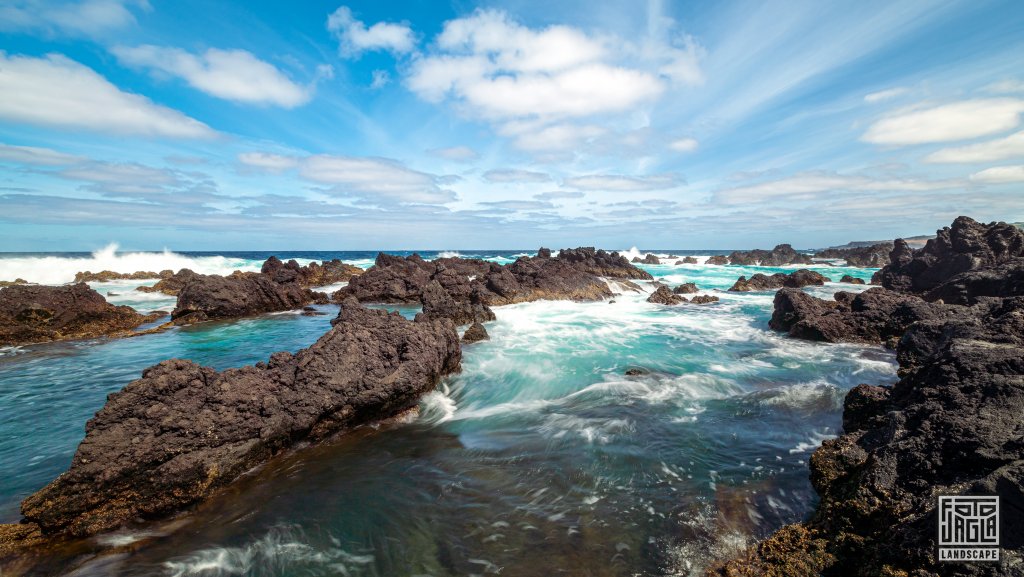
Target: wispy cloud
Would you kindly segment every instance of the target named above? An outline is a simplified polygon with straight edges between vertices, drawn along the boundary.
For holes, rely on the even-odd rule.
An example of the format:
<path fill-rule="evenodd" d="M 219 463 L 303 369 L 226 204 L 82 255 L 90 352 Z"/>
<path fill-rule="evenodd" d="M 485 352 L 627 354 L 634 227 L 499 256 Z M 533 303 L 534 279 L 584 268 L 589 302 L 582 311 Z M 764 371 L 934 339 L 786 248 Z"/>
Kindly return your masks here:
<path fill-rule="evenodd" d="M 487 171 L 482 175 L 485 180 L 494 183 L 540 183 L 552 181 L 550 175 L 546 173 L 517 169 L 493 169 Z"/>
<path fill-rule="evenodd" d="M 118 30 L 136 23 L 136 19 L 132 10 L 149 10 L 150 6 L 147 0 L 90 0 L 68 1 L 26 0 L 9 0 L 0 5 L 0 31 L 17 31 L 40 32 L 47 35 L 62 35 L 95 37 Z"/>
<path fill-rule="evenodd" d="M 379 22 L 367 27 L 365 23 L 355 18 L 350 8 L 342 5 L 327 18 L 327 29 L 339 40 L 339 51 L 344 56 L 356 58 L 366 51 L 384 50 L 397 54 L 411 53 L 415 46 L 415 37 L 411 28 L 406 24 Z"/>
<path fill-rule="evenodd" d="M 963 140 L 996 134 L 1015 128 L 1020 122 L 1020 116 L 1024 109 L 1024 100 L 1006 99 L 979 99 L 967 100 L 919 110 L 897 113 L 879 120 L 870 126 L 861 139 L 867 142 L 885 145 L 909 145 Z"/>
<path fill-rule="evenodd" d="M 997 161 L 1017 157 L 1024 157 L 1024 130 L 998 139 L 961 146 L 944 148 L 934 152 L 925 157 L 925 162 L 936 163 L 980 163 Z"/>

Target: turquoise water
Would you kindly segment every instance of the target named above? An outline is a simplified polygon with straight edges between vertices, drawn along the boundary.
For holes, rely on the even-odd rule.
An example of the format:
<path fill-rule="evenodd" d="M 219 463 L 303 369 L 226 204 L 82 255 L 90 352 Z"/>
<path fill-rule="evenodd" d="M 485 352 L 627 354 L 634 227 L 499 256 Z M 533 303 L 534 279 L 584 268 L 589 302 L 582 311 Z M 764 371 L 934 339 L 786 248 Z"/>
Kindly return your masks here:
<path fill-rule="evenodd" d="M 127 554 L 87 560 L 80 570 L 87 575 L 446 575 L 491 574 L 686 575 L 788 522 L 799 520 L 813 508 L 813 493 L 807 479 L 807 458 L 820 441 L 838 433 L 843 394 L 856 383 L 892 383 L 895 371 L 891 356 L 880 348 L 793 341 L 767 330 L 773 293 L 721 293 L 740 275 L 789 269 L 664 264 L 643 267 L 670 284 L 692 281 L 723 300 L 715 305 L 664 307 L 643 302 L 647 294 L 622 293 L 613 303 L 537 302 L 496 309 L 498 320 L 487 325 L 492 340 L 464 347 L 464 370 L 424 398 L 418 414 L 279 459 L 238 483 L 177 525 L 103 538 L 103 543 L 134 543 Z M 276 351 L 305 347 L 327 330 L 335 307 L 324 306 L 328 316 L 272 315 L 226 323 L 210 323 L 134 339 L 23 347 L 0 356 L 0 403 L 7 417 L 0 425 L 0 520 L 15 520 L 17 502 L 67 467 L 86 421 L 110 393 L 138 376 L 143 368 L 168 357 L 184 357 L 219 368 L 253 363 Z M 872 270 L 822 267 L 814 269 L 837 280 L 843 273 L 869 279 Z M 864 287 L 832 284 L 807 290 L 820 295 Z M 645 368 L 644 376 L 625 377 L 629 367 Z"/>

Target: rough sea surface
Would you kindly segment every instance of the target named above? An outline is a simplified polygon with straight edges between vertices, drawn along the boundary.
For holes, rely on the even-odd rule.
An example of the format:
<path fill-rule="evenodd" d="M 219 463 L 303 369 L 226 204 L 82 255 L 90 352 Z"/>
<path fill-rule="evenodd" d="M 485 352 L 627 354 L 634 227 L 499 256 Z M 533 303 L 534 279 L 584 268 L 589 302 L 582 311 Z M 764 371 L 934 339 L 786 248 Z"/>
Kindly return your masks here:
<path fill-rule="evenodd" d="M 177 522 L 97 538 L 102 544 L 127 545 L 119 554 L 79 560 L 63 568 L 78 575 L 259 576 L 358 575 L 689 575 L 786 523 L 803 519 L 815 505 L 806 461 L 818 443 L 838 433 L 844 392 L 859 383 L 886 384 L 896 380 L 892 355 L 879 347 L 818 344 L 792 340 L 768 330 L 773 293 L 725 293 L 738 276 L 793 269 L 699 265 L 640 265 L 669 286 L 692 281 L 721 303 L 668 307 L 646 303 L 646 294 L 624 292 L 611 303 L 539 302 L 496 308 L 497 321 L 486 324 L 492 340 L 464 347 L 464 370 L 424 398 L 417 414 L 274 460 Z M 18 502 L 65 470 L 90 418 L 110 394 L 139 376 L 142 369 L 170 357 L 186 358 L 220 369 L 254 363 L 277 351 L 307 347 L 328 329 L 337 307 L 321 306 L 326 317 L 281 313 L 228 322 L 211 322 L 134 339 L 81 341 L 0 349 L 0 523 L 18 520 Z M 257 269 L 269 253 L 118 253 L 110 249 L 90 255 L 0 255 L 0 278 L 56 284 L 71 281 L 76 271 L 112 269 L 124 272 L 187 267 L 205 274 Z M 134 291 L 143 281 L 92 284 L 112 302 L 148 311 L 173 309 L 174 298 Z M 277 253 L 301 261 L 337 258 L 368 268 L 375 253 Z M 867 280 L 874 270 L 824 266 L 809 267 L 835 280 L 847 273 Z M 461 251 L 461 256 L 509 262 L 525 252 Z M 834 283 L 805 289 L 820 296 L 866 287 Z M 710 255 L 712 251 L 672 251 L 678 255 Z M 642 376 L 625 376 L 628 368 L 644 368 Z M 423 252 L 426 259 L 454 253 Z"/>

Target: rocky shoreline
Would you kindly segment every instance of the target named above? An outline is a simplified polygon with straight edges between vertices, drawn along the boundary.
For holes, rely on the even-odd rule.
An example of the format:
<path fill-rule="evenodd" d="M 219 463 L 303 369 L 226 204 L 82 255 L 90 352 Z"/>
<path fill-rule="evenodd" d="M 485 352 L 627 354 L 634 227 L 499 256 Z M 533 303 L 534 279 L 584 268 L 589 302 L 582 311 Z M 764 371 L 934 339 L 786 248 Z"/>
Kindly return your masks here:
<path fill-rule="evenodd" d="M 1024 575 L 1024 436 L 1020 419 L 1024 409 L 1024 298 L 1019 272 L 1024 261 L 1024 231 L 1003 223 L 981 224 L 962 216 L 916 252 L 898 239 L 891 253 L 891 262 L 875 276 L 883 285 L 855 296 L 837 292 L 834 301 L 824 301 L 790 288 L 778 292 L 771 327 L 797 338 L 823 341 L 884 343 L 896 349 L 900 380 L 891 387 L 860 385 L 849 392 L 844 403 L 842 436 L 824 442 L 810 460 L 810 479 L 821 500 L 810 519 L 778 530 L 740 557 L 709 569 L 708 575 L 736 576 L 775 575 L 933 576 L 938 575 Z M 1002 502 L 1000 563 L 942 563 L 937 560 L 937 495 L 999 494 Z"/>

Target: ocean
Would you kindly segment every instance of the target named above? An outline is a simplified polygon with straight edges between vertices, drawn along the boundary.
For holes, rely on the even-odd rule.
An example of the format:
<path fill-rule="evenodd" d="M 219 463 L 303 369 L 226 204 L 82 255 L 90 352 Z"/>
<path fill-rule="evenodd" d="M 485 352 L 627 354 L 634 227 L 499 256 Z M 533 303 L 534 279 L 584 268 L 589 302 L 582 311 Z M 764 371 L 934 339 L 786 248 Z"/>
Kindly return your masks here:
<path fill-rule="evenodd" d="M 77 574 L 126 576 L 305 575 L 692 575 L 716 557 L 726 557 L 783 525 L 806 518 L 816 502 L 806 463 L 813 449 L 839 432 L 844 393 L 859 383 L 890 384 L 896 380 L 893 354 L 880 347 L 799 342 L 767 329 L 774 293 L 726 293 L 739 275 L 792 271 L 787 268 L 665 264 L 640 266 L 669 286 L 689 281 L 722 299 L 718 304 L 666 307 L 645 302 L 647 294 L 623 293 L 611 304 L 544 301 L 496 308 L 497 320 L 486 325 L 492 339 L 464 347 L 463 370 L 423 398 L 418 413 L 279 458 L 251 473 L 185 517 L 134 532 L 98 537 L 98 543 L 128 545 L 121 554 L 85 560 Z M 0 522 L 17 522 L 19 502 L 66 469 L 90 419 L 109 395 L 140 376 L 142 369 L 168 358 L 186 358 L 220 369 L 255 363 L 278 351 L 305 348 L 328 330 L 337 306 L 320 305 L 327 315 L 312 317 L 286 312 L 232 321 L 204 323 L 132 339 L 104 339 L 0 348 Z M 377 252 L 285 252 L 121 253 L 110 247 L 96 253 L 0 254 L 0 279 L 57 284 L 71 281 L 77 271 L 191 269 L 204 274 L 257 269 L 270 254 L 305 262 L 336 258 L 366 268 Z M 91 283 L 108 300 L 147 312 L 174 308 L 174 298 L 133 289 L 154 280 Z M 531 251 L 421 251 L 423 258 L 460 255 L 505 263 Z M 874 270 L 821 265 L 809 267 L 837 281 L 844 274 L 868 280 Z M 833 283 L 804 290 L 821 297 L 867 287 Z M 654 254 L 704 257 L 729 251 L 657 250 Z M 406 317 L 416 315 L 416 307 L 397 307 Z M 643 368 L 643 375 L 625 376 L 628 368 Z"/>

